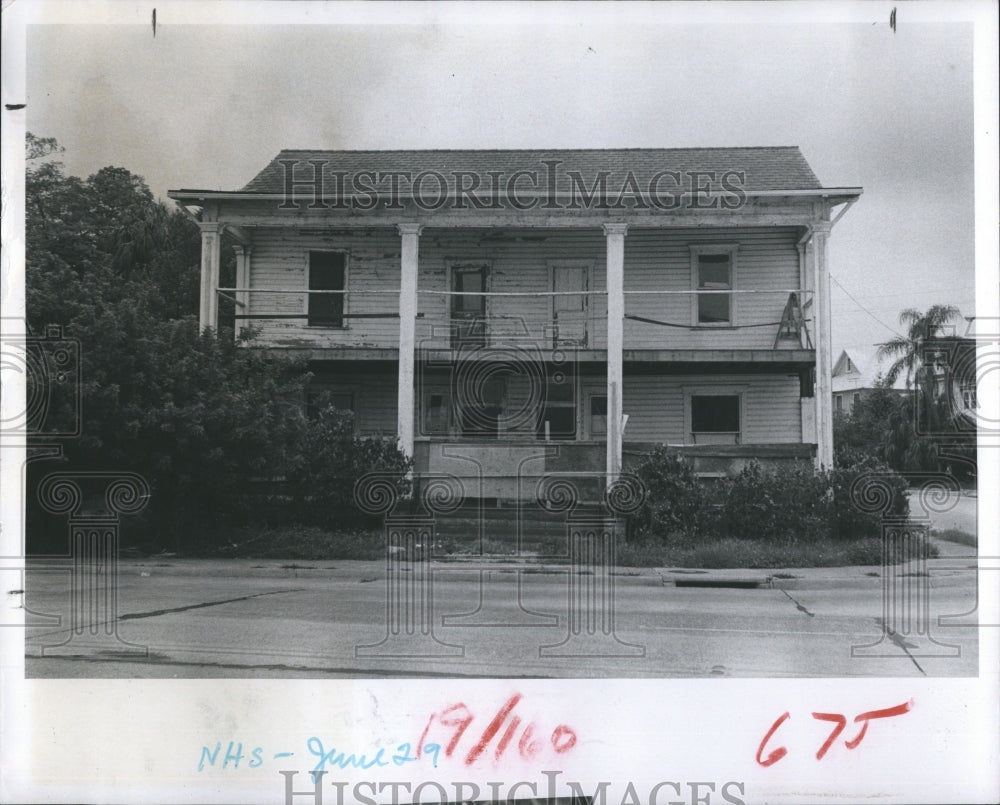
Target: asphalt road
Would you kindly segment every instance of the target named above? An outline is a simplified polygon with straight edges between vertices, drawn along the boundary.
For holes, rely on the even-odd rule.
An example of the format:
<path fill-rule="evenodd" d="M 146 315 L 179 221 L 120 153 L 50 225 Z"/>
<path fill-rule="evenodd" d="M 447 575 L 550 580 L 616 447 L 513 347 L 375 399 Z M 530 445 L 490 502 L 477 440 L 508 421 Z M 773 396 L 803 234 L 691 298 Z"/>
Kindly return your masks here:
<path fill-rule="evenodd" d="M 906 585 L 929 601 L 930 623 L 900 621 L 904 607 L 889 617 L 890 633 L 882 629 L 884 580 L 880 567 L 785 571 L 798 578 L 768 578 L 768 571 L 714 571 L 622 570 L 614 579 L 614 634 L 606 634 L 608 607 L 602 605 L 596 576 L 566 573 L 566 567 L 520 567 L 434 563 L 433 584 L 421 586 L 416 574 L 401 574 L 400 600 L 416 600 L 415 593 L 432 592 L 432 634 L 420 634 L 420 615 L 415 616 L 415 635 L 388 640 L 386 571 L 382 562 L 243 562 L 148 560 L 122 563 L 119 573 L 117 622 L 109 621 L 105 611 L 84 610 L 84 620 L 103 636 L 70 636 L 69 563 L 30 563 L 26 583 L 29 627 L 26 631 L 26 674 L 30 677 L 145 677 L 168 678 L 246 677 L 317 678 L 354 677 L 712 677 L 972 676 L 979 672 L 974 616 L 958 617 L 941 626 L 937 616 L 956 616 L 976 609 L 975 552 L 960 546 L 949 557 L 928 562 L 928 576 L 893 577 L 898 592 Z M 764 582 L 755 589 L 674 586 L 677 580 L 719 583 Z M 568 595 L 570 581 L 579 582 L 581 597 L 571 611 Z M 581 620 L 579 635 L 569 641 L 571 615 Z M 41 622 L 42 615 L 59 615 L 59 625 Z"/>

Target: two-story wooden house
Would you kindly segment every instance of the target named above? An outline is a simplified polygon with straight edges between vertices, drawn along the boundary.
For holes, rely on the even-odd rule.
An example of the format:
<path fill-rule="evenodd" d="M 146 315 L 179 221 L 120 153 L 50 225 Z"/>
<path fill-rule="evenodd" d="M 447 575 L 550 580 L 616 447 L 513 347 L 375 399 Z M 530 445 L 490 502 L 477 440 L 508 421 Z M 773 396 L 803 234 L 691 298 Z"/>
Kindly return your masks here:
<path fill-rule="evenodd" d="M 236 299 L 238 322 L 257 328 L 256 345 L 307 355 L 319 387 L 331 391 L 335 405 L 356 411 L 359 433 L 393 435 L 421 473 L 448 472 L 469 480 L 466 493 L 487 498 L 524 497 L 525 481 L 558 472 L 591 472 L 612 480 L 633 457 L 660 443 L 678 449 L 705 474 L 729 472 L 749 460 L 832 463 L 830 310 L 827 242 L 832 226 L 862 192 L 859 188 L 823 188 L 796 147 L 767 148 L 435 151 L 283 151 L 240 191 L 176 190 L 169 196 L 197 215 L 203 235 L 201 325 L 215 328 L 220 294 Z M 219 286 L 220 244 L 224 229 L 238 241 L 236 286 Z"/>

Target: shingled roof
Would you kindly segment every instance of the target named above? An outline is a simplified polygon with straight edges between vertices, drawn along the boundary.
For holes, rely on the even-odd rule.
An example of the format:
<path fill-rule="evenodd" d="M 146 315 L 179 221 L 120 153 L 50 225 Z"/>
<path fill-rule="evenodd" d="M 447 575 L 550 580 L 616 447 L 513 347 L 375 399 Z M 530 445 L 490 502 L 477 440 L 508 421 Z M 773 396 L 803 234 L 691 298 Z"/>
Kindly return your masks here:
<path fill-rule="evenodd" d="M 631 172 L 644 191 L 656 174 L 663 171 L 714 173 L 717 178 L 711 189 L 719 191 L 721 175 L 729 171 L 744 172 L 742 187 L 746 192 L 821 189 L 821 185 L 797 146 L 766 147 L 639 149 L 477 150 L 399 150 L 377 151 L 283 150 L 240 191 L 247 193 L 277 194 L 284 190 L 285 172 L 284 160 L 296 160 L 303 164 L 296 171 L 296 178 L 309 176 L 308 160 L 324 160 L 324 178 L 340 171 L 350 177 L 366 171 L 381 173 L 404 171 L 414 176 L 426 171 L 437 171 L 452 181 L 451 173 L 458 171 L 477 173 L 487 185 L 489 171 L 500 172 L 505 180 L 519 170 L 536 171 L 541 179 L 548 177 L 546 162 L 559 162 L 554 169 L 557 193 L 568 192 L 571 185 L 569 172 L 579 172 L 589 188 L 602 170 L 609 172 L 609 187 L 620 188 Z"/>

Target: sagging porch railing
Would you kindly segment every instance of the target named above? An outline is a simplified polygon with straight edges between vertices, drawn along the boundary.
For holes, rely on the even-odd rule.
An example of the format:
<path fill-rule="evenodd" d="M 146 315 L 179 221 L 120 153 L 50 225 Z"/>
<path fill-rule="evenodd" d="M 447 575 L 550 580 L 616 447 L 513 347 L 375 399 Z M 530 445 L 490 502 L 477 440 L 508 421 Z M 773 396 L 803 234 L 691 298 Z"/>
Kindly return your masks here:
<path fill-rule="evenodd" d="M 540 325 L 553 348 L 568 345 L 579 347 L 591 347 L 591 324 L 598 319 L 589 308 L 589 298 L 606 296 L 605 290 L 550 291 L 458 291 L 418 288 L 418 296 L 447 298 L 451 308 L 438 318 L 431 318 L 424 312 L 417 312 L 417 317 L 448 328 L 452 347 L 470 345 L 488 345 L 494 336 L 507 337 L 512 333 L 509 326 L 498 326 L 500 322 L 529 322 Z M 239 311 L 233 315 L 236 321 L 271 320 L 299 320 L 311 326 L 341 328 L 351 319 L 399 319 L 399 310 L 351 312 L 346 303 L 352 293 L 367 297 L 379 295 L 399 298 L 398 289 L 367 289 L 360 291 L 290 288 L 216 288 L 217 295 L 234 303 Z M 813 290 L 809 289 L 624 289 L 624 297 L 673 297 L 726 298 L 730 316 L 732 299 L 754 295 L 788 295 L 779 320 L 737 324 L 716 311 L 714 321 L 668 321 L 625 310 L 624 319 L 651 326 L 691 330 L 721 328 L 731 331 L 775 326 L 774 349 L 784 342 L 795 341 L 804 349 L 813 349 L 813 344 L 805 311 L 812 303 Z M 490 309 L 492 300 L 549 299 L 553 302 L 547 314 L 530 316 L 493 313 Z M 303 310 L 291 311 L 287 306 L 271 311 L 249 313 L 251 294 L 296 296 L 303 299 Z"/>

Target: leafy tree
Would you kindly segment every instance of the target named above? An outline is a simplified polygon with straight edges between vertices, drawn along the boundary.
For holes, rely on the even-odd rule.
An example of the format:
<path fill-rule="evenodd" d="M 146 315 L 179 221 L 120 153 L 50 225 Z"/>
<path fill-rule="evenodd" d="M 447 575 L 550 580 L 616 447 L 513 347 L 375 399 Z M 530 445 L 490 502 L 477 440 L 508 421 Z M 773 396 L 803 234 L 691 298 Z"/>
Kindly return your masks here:
<path fill-rule="evenodd" d="M 308 421 L 301 408 L 310 375 L 306 364 L 245 343 L 236 344 L 231 331 L 199 333 L 197 317 L 201 233 L 187 214 L 156 201 L 141 178 L 122 168 L 106 167 L 84 180 L 67 175 L 54 157 L 60 150 L 56 141 L 29 136 L 26 187 L 26 293 L 29 330 L 41 334 L 49 324 L 62 324 L 65 336 L 79 340 L 81 357 L 82 436 L 64 442 L 64 456 L 71 469 L 138 472 L 147 479 L 153 494 L 142 523 L 145 542 L 189 548 L 213 539 L 221 524 L 233 525 L 274 513 L 272 481 L 283 478 L 291 482 L 290 496 L 318 500 L 333 509 L 351 503 L 295 488 L 339 472 L 362 472 L 376 467 L 407 468 L 394 444 L 355 444 L 336 420 Z M 49 413 L 53 421 L 67 423 L 76 413 L 72 395 L 65 395 Z M 31 487 L 53 468 L 50 462 L 29 463 L 29 502 L 34 502 Z M 44 520 L 37 510 L 29 540 L 43 533 Z M 286 518 L 299 516 L 287 507 L 280 513 Z"/>

